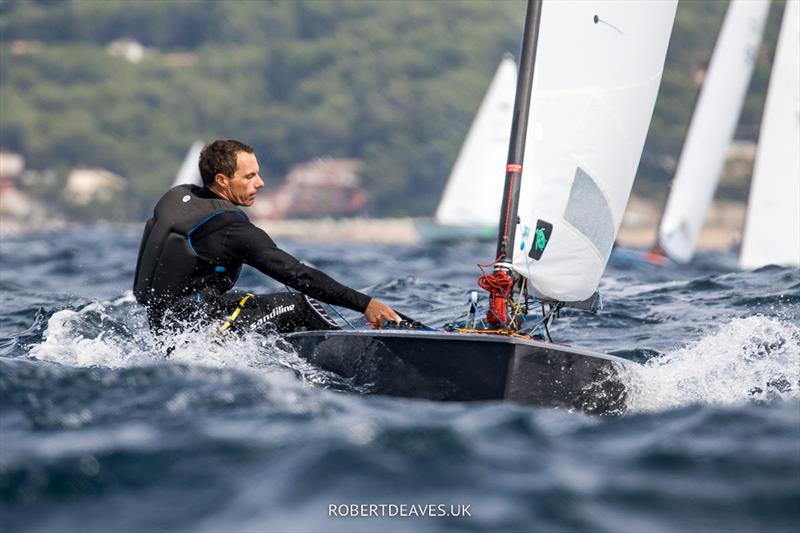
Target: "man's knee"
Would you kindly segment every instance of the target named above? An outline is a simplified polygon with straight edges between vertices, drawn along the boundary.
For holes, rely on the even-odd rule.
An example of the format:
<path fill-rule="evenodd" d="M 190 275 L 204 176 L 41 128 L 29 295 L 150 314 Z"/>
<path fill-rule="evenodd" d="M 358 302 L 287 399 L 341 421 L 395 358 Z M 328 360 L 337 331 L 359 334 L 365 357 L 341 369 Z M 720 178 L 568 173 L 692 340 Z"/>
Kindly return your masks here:
<path fill-rule="evenodd" d="M 281 333 L 300 331 L 340 329 L 338 325 L 326 312 L 320 303 L 300 293 L 273 293 L 255 296 L 252 304 L 248 303 L 242 311 L 238 319 L 237 329 L 256 331 L 272 330 Z"/>
<path fill-rule="evenodd" d="M 312 328 L 319 330 L 328 330 L 341 329 L 335 321 L 325 310 L 321 303 L 304 295 L 302 295 L 308 307 L 308 313 L 310 317 L 309 322 L 315 323 L 318 327 Z"/>

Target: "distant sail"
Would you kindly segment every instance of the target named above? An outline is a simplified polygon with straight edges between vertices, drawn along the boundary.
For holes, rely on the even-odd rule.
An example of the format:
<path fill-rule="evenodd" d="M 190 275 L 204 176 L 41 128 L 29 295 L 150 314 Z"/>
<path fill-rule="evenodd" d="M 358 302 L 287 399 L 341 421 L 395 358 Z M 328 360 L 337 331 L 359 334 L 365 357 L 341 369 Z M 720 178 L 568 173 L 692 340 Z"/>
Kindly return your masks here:
<path fill-rule="evenodd" d="M 520 220 L 517 230 L 513 267 L 516 272 L 530 279 L 537 295 L 562 301 L 578 301 L 588 299 L 596 290 L 612 248 L 628 200 L 650 122 L 662 74 L 677 4 L 677 0 L 657 1 L 644 2 L 594 1 L 545 1 L 543 7 L 518 213 Z"/>
<path fill-rule="evenodd" d="M 789 0 L 786 4 L 766 99 L 748 205 L 746 225 L 743 237 L 740 261 L 741 268 L 754 268 L 769 264 L 800 266 L 800 1 Z"/>
<path fill-rule="evenodd" d="M 504 167 L 507 157 L 516 85 L 517 68 L 513 59 L 507 55 L 501 62 L 478 110 L 453 167 L 435 217 L 437 223 L 458 226 L 496 227 L 500 211 L 500 205 L 505 177 Z"/>
<path fill-rule="evenodd" d="M 182 184 L 191 184 L 201 186 L 202 182 L 198 165 L 200 153 L 204 145 L 202 141 L 197 140 L 191 145 L 179 170 L 173 182 L 173 187 Z"/>
<path fill-rule="evenodd" d="M 763 33 L 769 8 L 768 1 L 732 0 L 727 10 L 688 131 L 659 229 L 658 242 L 670 258 L 682 264 L 690 261 L 694 253 L 696 242 L 715 191 L 727 149 L 732 139 L 751 77 Z"/>

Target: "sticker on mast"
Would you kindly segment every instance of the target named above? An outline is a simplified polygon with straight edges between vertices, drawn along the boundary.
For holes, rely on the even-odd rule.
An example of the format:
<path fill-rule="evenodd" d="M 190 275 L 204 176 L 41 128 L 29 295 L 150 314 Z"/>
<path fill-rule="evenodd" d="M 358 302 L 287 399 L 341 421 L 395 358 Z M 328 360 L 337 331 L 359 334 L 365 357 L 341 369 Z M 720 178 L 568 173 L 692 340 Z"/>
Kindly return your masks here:
<path fill-rule="evenodd" d="M 521 173 L 523 168 L 521 164 L 518 164 L 510 163 L 508 164 L 507 165 L 507 173 L 513 172 L 516 173 Z"/>
<path fill-rule="evenodd" d="M 537 222 L 529 255 L 532 259 L 536 260 L 540 259 L 546 247 L 549 242 L 553 227 L 551 223 L 539 219 Z"/>

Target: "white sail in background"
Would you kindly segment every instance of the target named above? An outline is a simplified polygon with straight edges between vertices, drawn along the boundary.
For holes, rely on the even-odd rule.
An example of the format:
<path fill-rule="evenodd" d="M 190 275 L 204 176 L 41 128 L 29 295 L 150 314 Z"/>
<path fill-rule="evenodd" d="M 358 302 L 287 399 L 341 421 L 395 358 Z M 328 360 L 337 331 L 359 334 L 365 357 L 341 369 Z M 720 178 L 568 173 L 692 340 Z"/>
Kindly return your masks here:
<path fill-rule="evenodd" d="M 508 151 L 517 77 L 517 68 L 513 59 L 507 56 L 503 58 L 485 95 L 466 137 L 452 170 L 435 216 L 436 223 L 458 226 L 497 226 L 505 176 L 504 169 Z"/>
<path fill-rule="evenodd" d="M 638 166 L 660 83 L 677 4 L 677 0 L 651 1 L 545 1 L 543 5 L 518 213 L 520 218 L 514 253 L 514 270 L 531 281 L 536 295 L 564 301 L 577 301 L 589 298 L 597 288 L 617 234 Z M 530 257 L 536 244 L 544 244 L 544 236 L 547 242 L 538 259 Z"/>
<path fill-rule="evenodd" d="M 740 257 L 740 267 L 745 268 L 754 268 L 768 264 L 791 266 L 800 266 L 800 0 L 789 0 L 786 4 L 768 88 L 749 198 L 746 223 Z"/>
<path fill-rule="evenodd" d="M 202 180 L 199 171 L 198 165 L 200 153 L 204 145 L 204 142 L 198 140 L 193 143 L 189 149 L 179 170 L 173 182 L 173 187 L 182 184 L 189 184 L 202 186 Z"/>
<path fill-rule="evenodd" d="M 728 147 L 732 139 L 751 77 L 769 8 L 769 2 L 764 0 L 732 0 L 728 7 L 688 131 L 659 229 L 658 242 L 670 258 L 683 264 L 691 260 L 701 228 L 715 191 Z"/>

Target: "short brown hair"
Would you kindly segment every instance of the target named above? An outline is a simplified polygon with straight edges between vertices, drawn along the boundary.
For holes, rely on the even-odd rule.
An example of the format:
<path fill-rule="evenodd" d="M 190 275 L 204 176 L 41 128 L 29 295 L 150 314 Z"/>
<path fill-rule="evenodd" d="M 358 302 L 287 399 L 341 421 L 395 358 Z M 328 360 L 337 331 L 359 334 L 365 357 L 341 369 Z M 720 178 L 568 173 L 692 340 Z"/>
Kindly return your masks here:
<path fill-rule="evenodd" d="M 235 173 L 237 166 L 237 152 L 255 153 L 253 148 L 237 140 L 215 140 L 203 148 L 200 154 L 199 163 L 199 169 L 203 183 L 206 187 L 211 186 L 214 182 L 216 174 L 220 173 L 230 177 Z"/>

